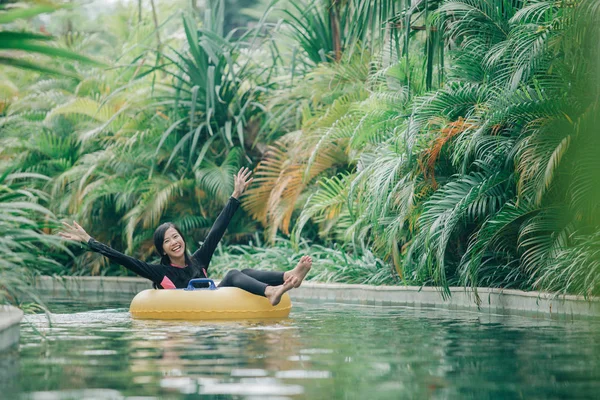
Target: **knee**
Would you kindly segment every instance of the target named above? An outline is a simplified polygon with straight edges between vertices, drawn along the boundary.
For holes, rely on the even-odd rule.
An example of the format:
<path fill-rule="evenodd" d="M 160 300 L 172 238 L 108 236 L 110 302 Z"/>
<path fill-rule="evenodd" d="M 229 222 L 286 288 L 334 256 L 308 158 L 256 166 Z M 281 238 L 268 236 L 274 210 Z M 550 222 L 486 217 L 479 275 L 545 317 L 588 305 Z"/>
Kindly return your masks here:
<path fill-rule="evenodd" d="M 231 282 L 236 279 L 235 278 L 241 274 L 241 272 L 237 270 L 231 270 L 227 272 L 222 281 L 223 282 L 227 283 Z"/>
<path fill-rule="evenodd" d="M 240 271 L 242 272 L 241 273 L 245 274 L 247 275 L 253 271 L 252 269 L 244 269 Z"/>

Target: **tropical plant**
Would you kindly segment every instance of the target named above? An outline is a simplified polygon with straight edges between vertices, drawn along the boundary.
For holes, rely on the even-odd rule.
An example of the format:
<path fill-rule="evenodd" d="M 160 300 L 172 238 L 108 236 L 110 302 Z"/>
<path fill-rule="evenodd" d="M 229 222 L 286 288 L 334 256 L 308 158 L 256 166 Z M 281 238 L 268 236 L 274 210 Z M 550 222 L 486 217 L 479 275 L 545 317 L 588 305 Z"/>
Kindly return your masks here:
<path fill-rule="evenodd" d="M 67 38 L 68 45 L 80 51 L 100 50 L 111 64 L 117 57 L 124 66 L 119 69 L 103 70 L 85 65 L 78 69 L 78 80 L 67 77 L 44 77 L 20 92 L 18 97 L 10 102 L 0 123 L 3 134 L 1 142 L 8 165 L 18 170 L 44 174 L 51 178 L 44 182 L 31 181 L 29 186 L 51 193 L 44 200 L 47 207 L 59 215 L 90 223 L 109 223 L 112 229 L 98 233 L 99 238 L 122 245 L 123 226 L 119 220 L 135 203 L 135 183 L 142 180 L 127 180 L 128 176 L 117 176 L 115 170 L 126 175 L 135 171 L 148 176 L 150 160 L 154 154 L 159 135 L 157 131 L 153 138 L 145 140 L 152 133 L 150 123 L 154 117 L 161 121 L 157 109 L 147 110 L 152 94 L 164 90 L 159 81 L 154 83 L 152 74 L 144 80 L 135 79 L 152 67 L 154 53 L 144 48 L 154 38 L 153 29 L 144 23 L 125 31 L 126 38 L 96 34 L 74 33 Z M 85 272 L 100 273 L 100 267 L 105 265 L 99 258 L 90 263 L 81 263 Z M 63 266 L 51 272 L 64 273 L 69 271 Z M 136 161 L 129 158 L 134 150 L 140 156 Z M 140 47 L 139 53 L 130 53 L 128 49 Z M 136 143 L 147 143 L 146 147 L 137 147 Z M 155 123 L 157 130 L 165 127 Z M 137 191 L 146 188 L 138 184 Z M 104 187 L 100 185 L 107 181 L 111 182 Z M 128 160 L 130 164 L 124 165 L 122 160 Z M 113 181 L 109 174 L 116 175 Z M 119 39 L 124 41 L 118 47 Z M 121 154 L 121 160 L 114 159 Z M 89 192 L 94 187 L 97 192 Z M 106 163 L 99 166 L 98 161 Z"/>
<path fill-rule="evenodd" d="M 0 304 L 13 304 L 20 305 L 26 302 L 33 301 L 42 304 L 31 285 L 38 274 L 59 265 L 57 261 L 44 255 L 48 250 L 58 248 L 67 254 L 71 254 L 69 250 L 64 247 L 59 239 L 45 234 L 57 226 L 56 217 L 48 210 L 38 203 L 38 199 L 45 197 L 45 193 L 35 190 L 30 190 L 26 188 L 28 180 L 48 180 L 44 175 L 25 173 L 5 173 L 0 176 L 0 249 L 3 255 L 0 261 Z M 30 267 L 35 264 L 36 270 Z"/>
<path fill-rule="evenodd" d="M 124 87 L 102 94 L 101 100 L 89 105 L 93 112 L 85 115 L 96 119 L 82 135 L 85 141 L 98 149 L 80 158 L 77 164 L 54 180 L 53 193 L 69 193 L 61 211 L 79 214 L 83 223 L 93 226 L 110 222 L 111 229 L 98 232 L 98 239 L 141 258 L 153 257 L 152 232 L 159 223 L 166 220 L 176 223 L 196 242 L 203 236 L 233 189 L 232 176 L 241 164 L 249 162 L 248 151 L 256 124 L 253 120 L 260 109 L 257 104 L 262 88 L 257 86 L 254 77 L 258 67 L 244 51 L 244 42 L 219 35 L 221 28 L 217 19 L 207 18 L 202 29 L 197 28 L 197 22 L 191 14 L 184 14 L 183 26 L 187 42 L 182 50 L 163 43 L 159 67 L 138 69 Z M 94 273 L 109 272 L 101 259 L 86 253 L 85 265 Z M 82 111 L 81 104 L 60 106 L 52 115 L 71 118 Z M 252 225 L 242 220 L 230 232 L 230 237 L 238 238 L 253 231 Z"/>
<path fill-rule="evenodd" d="M 397 278 L 393 270 L 390 266 L 367 249 L 360 252 L 350 252 L 344 248 L 322 246 L 302 241 L 297 248 L 288 240 L 278 240 L 271 246 L 264 248 L 259 237 L 255 236 L 254 241 L 249 245 L 238 245 L 220 246 L 215 254 L 210 267 L 211 276 L 222 277 L 233 266 L 242 265 L 246 268 L 252 268 L 261 270 L 286 271 L 294 267 L 302 254 L 310 254 L 315 261 L 311 270 L 307 276 L 308 281 L 331 283 L 349 283 L 358 284 L 389 285 L 396 282 Z"/>
<path fill-rule="evenodd" d="M 373 245 L 383 258 L 393 260 L 402 278 L 446 287 L 456 284 L 563 290 L 589 295 L 599 293 L 596 256 L 593 251 L 598 224 L 598 210 L 591 198 L 598 192 L 591 183 L 599 168 L 589 149 L 597 148 L 597 140 L 591 129 L 598 114 L 596 50 L 589 45 L 597 34 L 592 21 L 598 21 L 598 9 L 586 0 L 573 7 L 550 1 L 515 2 L 511 1 L 452 0 L 442 2 L 432 17 L 452 50 L 444 54 L 451 66 L 444 72 L 446 83 L 444 87 L 415 98 L 411 105 L 404 102 L 411 97 L 388 98 L 389 104 L 376 103 L 372 113 L 364 100 L 335 114 L 336 107 L 325 106 L 326 128 L 315 132 L 316 139 L 303 138 L 263 159 L 266 185 L 247 206 L 288 193 L 271 182 L 283 182 L 291 165 L 305 173 L 302 188 L 294 194 L 296 199 L 311 193 L 296 224 L 295 237 L 310 218 L 321 225 L 321 233 L 334 232 L 337 239 Z M 309 174 L 314 161 L 342 138 L 347 170 L 337 179 L 335 169 L 322 169 L 331 175 L 322 179 L 320 190 L 305 184 L 315 179 Z M 369 101 L 380 98 L 385 85 L 372 86 Z M 278 218 L 268 219 L 254 212 L 267 225 L 285 227 Z M 285 152 L 296 155 L 301 149 L 305 153 L 298 159 L 284 156 Z M 270 199 L 268 213 L 274 209 Z"/>
<path fill-rule="evenodd" d="M 395 1 L 383 0 L 370 0 L 366 1 L 350 0 L 313 0 L 305 2 L 292 2 L 289 8 L 284 9 L 284 20 L 289 34 L 303 51 L 307 61 L 313 65 L 331 61 L 340 62 L 344 53 L 353 52 L 358 44 L 373 50 L 382 48 L 386 43 L 399 52 L 401 47 L 409 46 L 409 39 L 418 31 L 425 30 L 431 33 L 431 22 L 428 17 L 429 13 L 436 8 L 439 1 L 433 0 L 428 2 L 418 1 L 406 10 Z M 417 21 L 425 24 L 419 27 L 412 24 Z M 401 37 L 405 30 L 407 35 L 402 41 Z M 404 29 L 403 22 L 410 28 Z"/>
<path fill-rule="evenodd" d="M 151 231 L 160 221 L 173 220 L 198 242 L 231 191 L 231 174 L 241 165 L 263 158 L 255 170 L 256 181 L 242 205 L 249 215 L 262 224 L 272 248 L 231 246 L 217 258 L 215 271 L 233 262 L 250 266 L 288 268 L 301 248 L 332 262 L 322 270 L 317 262 L 313 274 L 323 280 L 392 283 L 390 264 L 405 283 L 509 287 L 595 295 L 600 293 L 598 173 L 599 71 L 600 8 L 596 1 L 504 0 L 429 0 L 406 2 L 337 0 L 293 4 L 277 28 L 288 34 L 287 42 L 277 35 L 268 47 L 262 40 L 276 31 L 263 18 L 256 30 L 223 33 L 223 2 L 212 3 L 201 25 L 192 14 L 184 13 L 181 31 L 169 36 L 151 29 L 141 36 L 157 39 L 142 50 L 136 38 L 129 45 L 139 50 L 119 55 L 123 69 L 105 72 L 88 66 L 76 68 L 78 78 L 42 79 L 25 89 L 17 86 L 11 74 L 0 89 L 3 133 L 0 170 L 9 167 L 52 178 L 46 183 L 32 180 L 27 189 L 52 193 L 46 206 L 60 215 L 69 214 L 98 229 L 97 238 L 142 258 L 152 257 Z M 256 226 L 243 212 L 232 225 L 229 238 L 254 237 Z M 102 265 L 99 259 L 85 259 L 86 273 L 123 273 Z M 89 36 L 70 41 L 73 50 Z M 280 235 L 290 236 L 292 242 L 282 242 Z M 306 237 L 318 244 L 307 247 Z"/>
<path fill-rule="evenodd" d="M 366 98 L 368 94 L 364 87 L 368 73 L 368 57 L 355 56 L 347 64 L 323 65 L 311 72 L 292 94 L 291 98 L 306 96 L 313 96 L 313 107 L 305 102 L 302 106 L 302 129 L 291 132 L 280 138 L 271 146 L 254 173 L 257 185 L 250 189 L 244 206 L 254 218 L 262 222 L 267 228 L 267 234 L 270 240 L 274 240 L 280 228 L 284 234 L 289 234 L 290 221 L 301 195 L 320 174 L 348 164 L 348 157 L 344 145 L 338 137 L 326 142 L 321 140 L 324 131 L 330 128 L 337 119 L 342 117 L 355 105 Z M 274 103 L 270 104 L 273 109 L 281 108 L 286 113 L 287 105 Z M 311 159 L 312 150 L 317 146 L 323 150 Z M 273 98 L 284 98 L 281 93 L 276 93 Z M 306 162 L 310 159 L 311 169 L 306 168 Z"/>

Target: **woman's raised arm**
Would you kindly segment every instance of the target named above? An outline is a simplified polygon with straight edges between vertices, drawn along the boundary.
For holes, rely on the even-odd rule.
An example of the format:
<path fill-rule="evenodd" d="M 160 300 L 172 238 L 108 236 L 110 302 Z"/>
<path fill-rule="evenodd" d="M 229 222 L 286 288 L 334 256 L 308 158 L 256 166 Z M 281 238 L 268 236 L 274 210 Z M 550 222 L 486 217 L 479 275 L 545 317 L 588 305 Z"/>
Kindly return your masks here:
<path fill-rule="evenodd" d="M 216 220 L 208 234 L 201 248 L 196 251 L 193 256 L 203 267 L 207 268 L 211 258 L 219 242 L 223 236 L 228 225 L 235 212 L 239 206 L 239 199 L 253 180 L 251 177 L 252 171 L 247 168 L 242 168 L 234 176 L 234 190 L 228 202 Z"/>
<path fill-rule="evenodd" d="M 63 221 L 64 231 L 59 232 L 58 235 L 66 239 L 79 242 L 86 243 L 91 251 L 98 252 L 116 263 L 125 267 L 141 277 L 148 279 L 157 284 L 161 284 L 165 274 L 164 267 L 160 265 L 155 265 L 147 263 L 119 252 L 104 244 L 97 241 L 90 236 L 78 223 L 74 221 L 72 226 Z"/>

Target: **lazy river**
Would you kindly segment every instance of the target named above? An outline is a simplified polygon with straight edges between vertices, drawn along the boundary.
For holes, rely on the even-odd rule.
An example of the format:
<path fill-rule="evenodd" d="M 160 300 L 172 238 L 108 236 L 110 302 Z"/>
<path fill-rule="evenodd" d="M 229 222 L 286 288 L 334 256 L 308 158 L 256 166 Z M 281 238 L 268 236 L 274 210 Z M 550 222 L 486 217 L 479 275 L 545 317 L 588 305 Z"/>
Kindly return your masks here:
<path fill-rule="evenodd" d="M 434 309 L 295 302 L 289 318 L 280 320 L 219 322 L 134 320 L 129 314 L 127 298 L 90 303 L 66 299 L 49 300 L 50 320 L 43 314 L 27 315 L 22 323 L 20 346 L 1 356 L 0 397 L 28 399 L 196 399 L 496 399 L 513 398 L 540 399 L 594 398 L 600 391 L 600 321 L 596 319 L 560 320 Z"/>

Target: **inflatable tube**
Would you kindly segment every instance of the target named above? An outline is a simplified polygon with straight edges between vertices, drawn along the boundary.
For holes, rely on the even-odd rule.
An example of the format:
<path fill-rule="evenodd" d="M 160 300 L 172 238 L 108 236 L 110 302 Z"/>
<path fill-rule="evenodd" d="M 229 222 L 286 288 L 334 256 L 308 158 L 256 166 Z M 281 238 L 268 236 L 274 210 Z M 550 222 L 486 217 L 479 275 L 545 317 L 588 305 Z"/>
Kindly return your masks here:
<path fill-rule="evenodd" d="M 277 306 L 272 306 L 265 297 L 254 295 L 241 289 L 232 287 L 216 288 L 213 281 L 208 279 L 192 279 L 187 289 L 170 289 L 164 290 L 148 289 L 137 294 L 132 301 L 130 307 L 130 312 L 133 318 L 142 319 L 187 320 L 213 320 L 283 318 L 288 316 L 292 307 L 290 297 L 286 292 Z M 207 289 L 198 289 L 193 286 L 197 283 L 207 283 L 211 286 Z"/>

